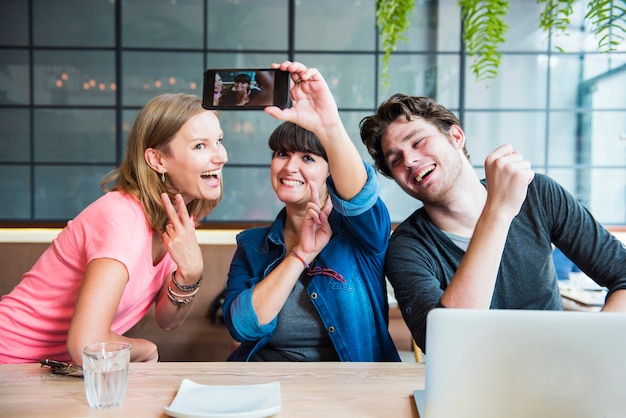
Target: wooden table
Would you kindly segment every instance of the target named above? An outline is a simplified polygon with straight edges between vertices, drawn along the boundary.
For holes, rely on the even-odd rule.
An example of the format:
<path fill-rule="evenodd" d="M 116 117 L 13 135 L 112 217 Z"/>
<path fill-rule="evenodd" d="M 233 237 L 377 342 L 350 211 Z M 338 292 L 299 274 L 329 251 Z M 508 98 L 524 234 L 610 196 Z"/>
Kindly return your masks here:
<path fill-rule="evenodd" d="M 126 397 L 121 407 L 108 410 L 89 409 L 85 396 L 82 378 L 54 375 L 47 369 L 36 364 L 0 365 L 0 417 L 155 417 L 166 417 L 163 407 L 169 405 L 176 394 L 182 379 L 187 378 L 202 384 L 224 385 L 229 384 L 255 384 L 279 381 L 281 386 L 282 412 L 275 416 L 290 417 L 419 417 L 412 395 L 414 389 L 424 389 L 424 364 L 407 362 L 401 363 L 351 363 L 329 362 L 305 363 L 248 363 L 204 362 L 186 363 L 165 362 L 161 363 L 131 363 Z"/>

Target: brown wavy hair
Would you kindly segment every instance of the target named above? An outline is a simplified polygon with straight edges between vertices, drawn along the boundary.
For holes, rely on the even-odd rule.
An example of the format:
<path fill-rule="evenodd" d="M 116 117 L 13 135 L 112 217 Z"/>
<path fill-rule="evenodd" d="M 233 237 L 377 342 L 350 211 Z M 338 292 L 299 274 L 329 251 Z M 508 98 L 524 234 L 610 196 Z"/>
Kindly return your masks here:
<path fill-rule="evenodd" d="M 153 170 L 147 163 L 144 156 L 145 150 L 149 148 L 158 149 L 169 156 L 169 145 L 175 135 L 188 120 L 199 113 L 207 111 L 203 108 L 201 99 L 197 96 L 186 94 L 164 94 L 155 97 L 148 102 L 139 113 L 129 134 L 124 161 L 118 168 L 105 175 L 100 184 L 104 191 L 121 191 L 133 196 L 140 202 L 152 229 L 162 233 L 168 218 L 160 196 L 164 192 L 168 194 L 173 201 L 177 191 L 170 187 L 168 182 L 164 184 L 160 179 L 160 174 Z M 208 215 L 217 205 L 222 197 L 221 193 L 217 200 L 201 200 L 195 199 L 187 204 L 187 210 L 196 223 L 203 217 Z"/>
<path fill-rule="evenodd" d="M 392 96 L 380 105 L 376 114 L 363 118 L 359 125 L 362 140 L 380 173 L 389 178 L 393 178 L 391 171 L 386 162 L 382 150 L 381 142 L 383 134 L 391 123 L 400 117 L 404 118 L 408 121 L 417 116 L 435 125 L 443 133 L 449 136 L 449 129 L 453 124 L 461 128 L 461 124 L 457 117 L 450 111 L 430 98 L 421 96 L 409 96 L 397 93 Z M 469 154 L 464 144 L 463 151 L 465 156 L 470 159 Z"/>

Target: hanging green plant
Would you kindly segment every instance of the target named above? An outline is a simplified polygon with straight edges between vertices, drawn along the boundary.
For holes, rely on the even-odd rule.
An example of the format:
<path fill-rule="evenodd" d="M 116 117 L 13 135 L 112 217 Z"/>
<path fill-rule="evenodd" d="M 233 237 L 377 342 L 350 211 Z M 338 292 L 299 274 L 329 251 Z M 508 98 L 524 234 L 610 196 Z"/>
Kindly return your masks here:
<path fill-rule="evenodd" d="M 509 4 L 507 0 L 459 0 L 458 3 L 460 7 L 464 25 L 463 38 L 468 56 L 473 58 L 473 62 L 470 67 L 477 81 L 495 78 L 498 71 L 501 59 L 501 55 L 498 49 L 499 45 L 505 41 L 505 37 L 508 27 L 504 21 L 509 9 Z"/>
<path fill-rule="evenodd" d="M 410 24 L 410 18 L 413 12 L 415 5 L 415 0 L 376 0 L 376 22 L 379 33 L 381 37 L 383 51 L 381 76 L 385 89 L 389 84 L 389 76 L 388 71 L 391 52 L 395 51 L 399 41 L 408 41 L 404 35 Z"/>
<path fill-rule="evenodd" d="M 598 39 L 598 47 L 601 52 L 607 52 L 615 50 L 624 40 L 624 36 L 626 33 L 626 0 L 590 0 L 588 4 L 587 12 L 585 16 L 585 20 L 591 23 L 592 30 Z"/>
<path fill-rule="evenodd" d="M 463 39 L 467 53 L 473 60 L 470 67 L 477 81 L 495 78 L 497 76 L 501 58 L 498 47 L 504 42 L 508 27 L 504 21 L 509 9 L 510 0 L 457 0 L 464 23 Z M 388 71 L 390 55 L 396 48 L 399 41 L 407 41 L 404 33 L 408 29 L 415 4 L 415 0 L 376 0 L 376 24 L 381 37 L 383 52 L 381 76 L 384 87 L 389 85 Z M 586 13 L 584 19 L 598 39 L 598 51 L 603 52 L 614 51 L 623 42 L 626 35 L 626 0 L 588 0 Z M 538 4 L 545 3 L 544 9 L 540 14 L 538 27 L 552 36 L 566 35 L 571 26 L 570 17 L 573 13 L 574 0 L 537 0 Z M 564 51 L 556 45 L 557 50 Z"/>
<path fill-rule="evenodd" d="M 573 13 L 573 5 L 576 0 L 538 0 L 538 3 L 545 3 L 544 10 L 540 13 L 539 22 L 539 28 L 548 33 L 553 32 L 555 38 L 562 34 L 567 35 L 567 29 L 570 24 L 570 17 Z M 559 51 L 564 52 L 562 48 L 555 44 L 555 46 Z"/>

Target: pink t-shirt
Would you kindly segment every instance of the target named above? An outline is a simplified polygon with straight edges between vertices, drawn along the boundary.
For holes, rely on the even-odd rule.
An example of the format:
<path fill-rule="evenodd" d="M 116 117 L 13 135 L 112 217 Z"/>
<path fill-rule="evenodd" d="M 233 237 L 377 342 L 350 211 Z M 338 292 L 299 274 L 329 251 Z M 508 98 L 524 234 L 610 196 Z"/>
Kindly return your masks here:
<path fill-rule="evenodd" d="M 0 300 L 0 363 L 35 362 L 46 358 L 64 361 L 70 361 L 66 343 L 70 322 L 87 265 L 90 261 L 100 258 L 110 258 L 125 264 L 129 278 L 110 329 L 119 334 L 125 333 L 143 317 L 154 302 L 158 292 L 175 265 L 168 252 L 155 267 L 152 262 L 152 231 L 138 201 L 132 197 L 120 192 L 109 192 L 91 204 L 64 228 L 18 285 Z"/>

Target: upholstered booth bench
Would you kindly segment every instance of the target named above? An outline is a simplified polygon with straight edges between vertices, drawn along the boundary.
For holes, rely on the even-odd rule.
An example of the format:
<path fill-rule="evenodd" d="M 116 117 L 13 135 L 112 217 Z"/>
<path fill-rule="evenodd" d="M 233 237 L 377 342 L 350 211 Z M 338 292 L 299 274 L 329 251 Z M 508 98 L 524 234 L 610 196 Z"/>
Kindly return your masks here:
<path fill-rule="evenodd" d="M 214 323 L 209 314 L 212 303 L 220 294 L 224 288 L 231 259 L 235 250 L 235 235 L 238 231 L 230 230 L 197 230 L 204 261 L 204 280 L 191 312 L 185 321 L 178 329 L 167 332 L 159 328 L 155 321 L 153 309 L 134 327 L 126 335 L 144 338 L 157 343 L 162 361 L 224 361 L 228 356 L 232 348 L 233 340 L 223 322 Z M 58 233 L 59 229 L 35 229 L 31 230 L 6 228 L 0 230 L 0 264 L 2 271 L 0 278 L 0 295 L 6 294 L 19 282 L 23 273 L 30 268 Z M 394 307 L 390 311 L 390 331 L 399 351 L 412 351 L 412 339 L 398 309 Z"/>

